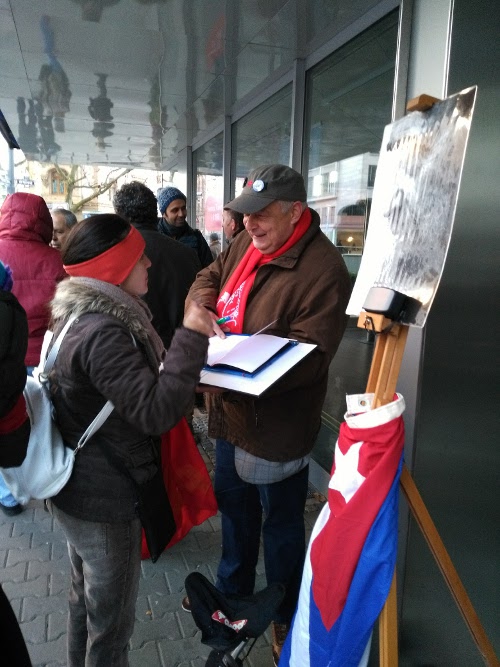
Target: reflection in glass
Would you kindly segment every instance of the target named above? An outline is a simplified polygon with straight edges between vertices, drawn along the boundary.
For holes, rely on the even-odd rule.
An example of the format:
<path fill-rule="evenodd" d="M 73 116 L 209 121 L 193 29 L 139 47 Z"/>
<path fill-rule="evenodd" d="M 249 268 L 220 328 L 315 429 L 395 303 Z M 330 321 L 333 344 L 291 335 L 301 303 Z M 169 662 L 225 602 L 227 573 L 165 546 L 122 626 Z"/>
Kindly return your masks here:
<path fill-rule="evenodd" d="M 249 3 L 239 3 L 239 11 L 238 38 L 240 43 L 245 45 L 239 52 L 237 56 L 235 86 L 235 99 L 241 99 L 278 70 L 290 65 L 296 55 L 295 46 L 297 39 L 296 6 L 296 0 L 286 2 L 282 0 L 260 0 Z"/>
<path fill-rule="evenodd" d="M 153 143 L 149 151 L 149 155 L 156 168 L 160 169 L 162 164 L 163 157 L 162 152 L 162 140 L 167 128 L 168 117 L 166 105 L 161 104 L 161 88 L 159 75 L 157 72 L 151 83 L 151 88 L 148 103 L 150 107 L 149 120 L 152 130 L 152 139 Z"/>
<path fill-rule="evenodd" d="M 397 12 L 393 12 L 334 53 L 309 72 L 306 89 L 306 124 L 305 139 L 306 151 L 303 174 L 307 174 L 308 204 L 320 214 L 322 230 L 341 252 L 354 282 L 361 261 L 381 143 L 385 125 L 391 121 L 397 42 Z M 345 395 L 364 391 L 368 377 L 374 342 L 363 330 L 357 328 L 354 318 L 349 323 L 342 341 L 329 369 L 329 385 L 323 408 L 322 427 L 313 451 L 313 459 L 326 470 L 330 469 L 339 426 L 346 410 Z"/>
<path fill-rule="evenodd" d="M 222 169 L 223 153 L 223 137 L 222 132 L 193 153 L 193 169 L 196 185 L 196 227 L 202 232 L 209 244 L 211 234 L 217 233 L 220 240 L 222 236 L 223 183 Z"/>
<path fill-rule="evenodd" d="M 266 164 L 279 163 L 288 165 L 290 160 L 290 142 L 292 99 L 292 85 L 289 84 L 233 125 L 233 137 L 232 144 L 233 150 L 232 163 L 235 179 L 235 194 L 241 189 L 243 180 L 251 170 L 260 165 Z"/>
<path fill-rule="evenodd" d="M 358 273 L 371 203 L 379 150 L 384 128 L 391 118 L 397 37 L 397 12 L 394 12 L 330 56 L 310 72 L 307 88 L 307 136 L 309 140 L 307 156 L 308 191 L 309 203 L 320 214 L 322 230 L 340 250 L 353 277 Z"/>
<path fill-rule="evenodd" d="M 378 4 L 379 0 L 350 0 L 346 2 L 327 0 L 314 0 L 308 8 L 306 19 L 306 34 L 308 42 L 327 32 L 331 34 L 332 26 L 337 34 L 373 7 Z"/>
<path fill-rule="evenodd" d="M 106 80 L 108 75 L 103 73 L 96 73 L 97 79 L 97 87 L 99 92 L 98 96 L 94 98 L 90 98 L 90 103 L 88 109 L 90 115 L 95 120 L 94 127 L 91 134 L 97 139 L 96 144 L 101 150 L 111 145 L 104 140 L 113 134 L 114 123 L 112 123 L 113 117 L 110 112 L 114 105 L 112 101 L 107 96 L 107 91 Z"/>
<path fill-rule="evenodd" d="M 56 48 L 53 29 L 49 17 L 45 15 L 41 17 L 40 26 L 44 47 L 44 51 L 50 62 L 42 64 L 39 75 L 40 89 L 37 98 L 42 104 L 44 117 L 53 118 L 55 132 L 65 132 L 64 120 L 65 114 L 70 111 L 70 101 L 72 94 L 69 87 L 69 80 L 63 68 L 56 55 Z"/>

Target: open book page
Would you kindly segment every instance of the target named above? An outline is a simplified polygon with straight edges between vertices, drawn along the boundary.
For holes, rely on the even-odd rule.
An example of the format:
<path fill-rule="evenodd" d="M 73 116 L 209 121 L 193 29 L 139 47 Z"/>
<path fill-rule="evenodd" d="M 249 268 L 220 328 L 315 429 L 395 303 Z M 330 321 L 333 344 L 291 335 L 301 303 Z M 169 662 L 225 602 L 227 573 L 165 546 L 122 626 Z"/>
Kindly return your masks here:
<path fill-rule="evenodd" d="M 209 338 L 207 365 L 211 367 L 220 364 L 252 373 L 259 368 L 284 347 L 289 344 L 289 339 L 267 334 L 259 334 L 251 336 L 229 335 L 224 340 L 216 336 Z"/>
<path fill-rule="evenodd" d="M 267 389 L 317 347 L 316 344 L 298 343 L 287 349 L 286 354 L 278 355 L 275 361 L 253 376 L 245 376 L 244 371 L 240 374 L 218 371 L 216 367 L 210 369 L 206 366 L 201 372 L 200 383 L 256 396 L 260 396 Z"/>

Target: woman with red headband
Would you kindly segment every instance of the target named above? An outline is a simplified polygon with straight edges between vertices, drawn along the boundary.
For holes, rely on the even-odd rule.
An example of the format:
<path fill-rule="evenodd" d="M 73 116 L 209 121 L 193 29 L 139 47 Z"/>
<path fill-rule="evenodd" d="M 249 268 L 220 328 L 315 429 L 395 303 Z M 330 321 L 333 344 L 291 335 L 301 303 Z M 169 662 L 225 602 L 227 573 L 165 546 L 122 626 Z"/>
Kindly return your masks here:
<path fill-rule="evenodd" d="M 159 435 L 173 427 L 184 414 L 192 398 L 206 354 L 209 336 L 213 334 L 213 316 L 196 304 L 186 312 L 182 327 L 178 328 L 166 357 L 161 339 L 151 325 L 151 314 L 140 296 L 147 292 L 147 271 L 151 263 L 144 253 L 145 243 L 139 232 L 117 215 L 97 215 L 86 219 L 72 229 L 62 254 L 63 263 L 70 278 L 59 285 L 52 303 L 53 330 L 56 336 L 70 316 L 77 315 L 63 340 L 51 376 L 51 385 L 58 424 L 66 444 L 72 448 L 108 399 L 114 404 L 114 410 L 100 429 L 77 454 L 71 478 L 62 491 L 48 502 L 49 509 L 61 525 L 67 539 L 71 566 L 68 629 L 68 667 L 104 666 L 128 666 L 127 645 L 133 630 L 140 572 L 141 544 L 141 522 L 137 513 L 138 488 L 157 474 Z"/>

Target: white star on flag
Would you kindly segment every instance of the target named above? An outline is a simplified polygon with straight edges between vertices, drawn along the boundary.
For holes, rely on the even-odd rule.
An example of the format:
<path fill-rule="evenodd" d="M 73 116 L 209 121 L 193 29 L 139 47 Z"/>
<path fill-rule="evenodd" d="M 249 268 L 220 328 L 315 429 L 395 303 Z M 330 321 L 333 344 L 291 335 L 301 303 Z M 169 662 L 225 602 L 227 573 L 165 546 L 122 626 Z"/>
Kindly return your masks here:
<path fill-rule="evenodd" d="M 329 488 L 339 491 L 347 504 L 357 491 L 365 479 L 358 471 L 359 453 L 363 442 L 359 442 L 351 445 L 345 455 L 341 451 L 338 445 L 335 450 L 335 470 L 330 480 Z"/>

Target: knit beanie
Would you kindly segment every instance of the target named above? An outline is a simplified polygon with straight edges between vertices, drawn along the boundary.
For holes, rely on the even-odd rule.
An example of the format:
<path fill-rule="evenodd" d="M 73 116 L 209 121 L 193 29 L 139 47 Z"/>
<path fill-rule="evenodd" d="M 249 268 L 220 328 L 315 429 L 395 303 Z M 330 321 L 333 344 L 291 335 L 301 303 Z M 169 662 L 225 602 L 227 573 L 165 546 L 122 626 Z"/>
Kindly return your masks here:
<path fill-rule="evenodd" d="M 12 272 L 9 266 L 3 264 L 0 260 L 0 289 L 4 291 L 11 291 L 13 285 Z"/>
<path fill-rule="evenodd" d="M 160 190 L 157 197 L 160 213 L 163 214 L 166 210 L 171 202 L 177 199 L 181 199 L 187 201 L 186 196 L 178 189 L 172 186 L 171 187 L 167 187 Z"/>

